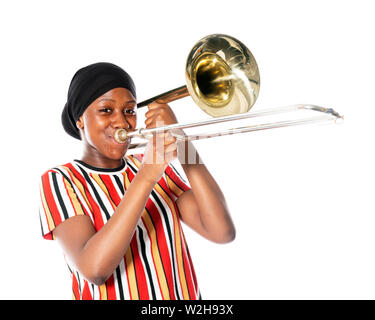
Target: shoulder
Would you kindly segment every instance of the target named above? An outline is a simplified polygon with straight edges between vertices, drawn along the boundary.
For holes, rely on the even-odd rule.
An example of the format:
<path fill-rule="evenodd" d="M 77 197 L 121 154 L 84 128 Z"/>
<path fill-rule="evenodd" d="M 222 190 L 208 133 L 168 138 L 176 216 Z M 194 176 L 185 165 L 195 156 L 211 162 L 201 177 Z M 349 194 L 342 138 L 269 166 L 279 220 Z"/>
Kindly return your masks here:
<path fill-rule="evenodd" d="M 55 166 L 50 168 L 44 172 L 41 176 L 42 182 L 44 181 L 52 179 L 61 178 L 65 180 L 71 181 L 71 179 L 72 171 L 76 170 L 74 166 L 73 162 L 69 162 L 62 165 Z"/>

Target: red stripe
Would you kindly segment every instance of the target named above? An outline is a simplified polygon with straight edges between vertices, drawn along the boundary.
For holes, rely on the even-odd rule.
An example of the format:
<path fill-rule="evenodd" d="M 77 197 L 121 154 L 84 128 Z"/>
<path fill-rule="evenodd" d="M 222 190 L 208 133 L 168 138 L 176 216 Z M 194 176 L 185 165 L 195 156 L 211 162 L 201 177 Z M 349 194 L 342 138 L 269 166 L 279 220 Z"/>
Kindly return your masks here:
<path fill-rule="evenodd" d="M 100 177 L 105 185 L 109 193 L 110 199 L 112 199 L 116 207 L 118 206 L 121 200 L 115 187 L 113 184 L 112 180 L 109 175 L 100 175 Z"/>
<path fill-rule="evenodd" d="M 84 287 L 82 293 L 82 300 L 93 300 L 88 283 L 85 279 L 84 282 Z"/>
<path fill-rule="evenodd" d="M 183 182 L 180 177 L 178 177 L 170 166 L 168 166 L 165 171 L 166 173 L 173 181 L 178 187 L 184 191 L 190 190 L 190 187 Z"/>
<path fill-rule="evenodd" d="M 53 240 L 52 233 L 50 232 L 46 234 L 43 236 L 44 239 L 49 240 Z"/>
<path fill-rule="evenodd" d="M 171 198 L 171 201 L 173 204 L 174 209 L 170 208 L 172 213 L 172 215 L 175 211 L 177 215 L 177 223 L 179 231 L 182 249 L 182 254 L 183 262 L 185 277 L 187 282 L 190 299 L 196 299 L 196 293 L 195 293 L 193 281 L 190 266 L 190 261 L 188 261 L 186 251 L 185 245 L 186 243 L 184 235 L 181 227 L 178 208 L 176 203 Z M 159 185 L 166 191 L 168 190 L 167 195 L 168 193 L 170 198 L 170 194 L 169 191 L 171 191 L 167 186 L 166 180 L 162 179 L 159 181 Z M 175 241 L 175 245 L 177 245 L 176 243 Z M 174 225 L 174 220 L 173 223 Z"/>
<path fill-rule="evenodd" d="M 141 218 L 143 223 L 146 229 L 147 234 L 150 241 L 151 252 L 152 260 L 153 265 L 156 266 L 155 260 L 153 252 L 153 243 L 152 239 L 150 235 L 150 230 L 148 229 L 146 224 L 142 216 Z M 163 294 L 163 291 L 161 290 L 161 286 L 158 272 L 156 272 L 157 279 L 158 283 L 158 289 L 159 289 L 162 296 L 162 300 L 165 300 L 165 298 Z"/>
<path fill-rule="evenodd" d="M 110 276 L 106 282 L 107 292 L 107 299 L 110 300 L 115 300 L 117 299 L 115 286 L 114 279 L 113 275 L 111 276 Z"/>
<path fill-rule="evenodd" d="M 198 285 L 195 271 L 190 254 L 186 241 L 185 242 L 187 254 L 189 261 L 191 269 L 191 274 L 192 272 L 193 279 L 195 286 L 196 290 L 195 290 L 197 295 L 198 291 Z M 196 297 L 197 299 L 200 297 Z"/>
<path fill-rule="evenodd" d="M 189 295 L 191 300 L 195 300 L 197 299 L 196 294 L 196 292 L 192 277 L 192 274 L 190 266 L 190 262 L 188 259 L 186 251 L 186 245 L 185 238 L 182 233 L 181 227 L 180 225 L 180 229 L 182 248 L 183 254 L 182 252 L 183 258 L 184 268 L 187 282 L 188 286 Z"/>
<path fill-rule="evenodd" d="M 124 260 L 125 271 L 127 279 L 127 283 L 129 284 L 128 286 L 128 290 L 130 298 L 130 300 L 134 300 L 133 299 L 131 291 L 130 280 L 129 282 L 128 267 L 126 261 L 126 260 L 125 256 L 123 260 Z"/>
<path fill-rule="evenodd" d="M 165 235 L 164 227 L 158 209 L 151 199 L 149 199 L 146 205 L 146 207 L 149 212 L 153 222 L 154 222 L 154 226 L 156 230 L 157 241 L 160 253 L 162 262 L 164 269 L 170 293 L 170 297 L 172 300 L 176 300 L 176 296 L 175 294 L 173 282 L 172 265 L 170 257 L 170 254 Z M 165 223 L 169 223 L 167 220 Z"/>
<path fill-rule="evenodd" d="M 44 174 L 43 173 L 42 179 L 43 189 L 47 204 L 51 213 L 55 226 L 59 225 L 61 222 L 61 216 L 54 198 L 54 196 L 52 192 L 50 183 L 49 179 L 49 175 L 53 173 L 50 171 Z"/>
<path fill-rule="evenodd" d="M 137 244 L 137 240 L 136 236 L 134 236 L 131 242 L 131 247 L 133 254 L 133 261 L 135 269 L 136 275 L 136 280 L 138 288 L 139 298 L 141 300 L 149 300 L 149 296 L 147 282 L 143 265 L 141 261 L 141 257 L 140 257 Z"/>
<path fill-rule="evenodd" d="M 128 177 L 130 182 L 132 182 L 133 178 L 134 180 L 135 175 L 131 169 L 130 169 L 128 170 L 127 171 Z"/>
<path fill-rule="evenodd" d="M 81 300 L 79 289 L 78 282 L 74 273 L 72 275 L 72 287 L 73 293 L 75 297 L 76 300 Z"/>
<path fill-rule="evenodd" d="M 179 218 L 176 204 L 171 197 L 171 193 L 169 192 L 173 192 L 167 187 L 166 181 L 162 178 L 158 183 L 160 187 L 162 187 L 165 192 L 166 192 L 166 196 L 171 200 L 172 206 L 173 207 L 170 206 L 168 201 L 165 200 L 162 194 L 160 194 L 161 197 L 167 205 L 172 215 L 176 217 L 177 223 L 179 227 Z M 177 255 L 177 251 L 175 251 L 176 255 L 176 262 L 177 266 L 178 276 L 175 281 L 180 281 L 181 283 L 181 277 L 178 258 Z M 175 220 L 173 217 L 171 225 L 170 223 L 171 229 L 171 231 L 175 234 Z M 176 235 L 175 235 L 174 240 L 173 246 L 173 250 L 175 250 L 177 246 L 177 239 Z M 181 241 L 183 241 L 182 237 L 180 233 L 180 228 L 179 228 L 180 240 Z"/>
<path fill-rule="evenodd" d="M 86 192 L 86 196 L 90 204 L 93 211 L 93 215 L 94 223 L 96 231 L 100 230 L 101 228 L 104 224 L 100 208 L 92 197 L 90 193 L 91 192 Z M 85 189 L 88 190 L 88 187 L 86 182 L 83 176 L 75 169 L 73 165 L 69 163 L 69 164 L 64 165 L 69 168 L 74 175 L 75 178 L 79 180 Z"/>

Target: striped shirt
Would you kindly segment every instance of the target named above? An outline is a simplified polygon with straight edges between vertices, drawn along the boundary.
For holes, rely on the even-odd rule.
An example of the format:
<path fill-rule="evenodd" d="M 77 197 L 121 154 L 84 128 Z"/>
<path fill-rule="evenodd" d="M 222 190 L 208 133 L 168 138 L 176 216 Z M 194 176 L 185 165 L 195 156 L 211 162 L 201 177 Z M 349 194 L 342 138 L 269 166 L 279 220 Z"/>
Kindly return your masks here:
<path fill-rule="evenodd" d="M 138 222 L 128 250 L 118 266 L 113 273 L 103 285 L 97 286 L 87 281 L 82 274 L 67 262 L 72 278 L 73 299 L 112 299 L 124 299 L 128 300 L 137 299 L 147 300 L 154 299 L 167 299 L 176 300 L 185 299 L 192 300 L 201 299 L 192 262 L 181 224 L 176 199 L 185 191 L 190 189 L 172 165 L 169 165 L 159 182 L 155 186 L 147 202 L 141 217 Z M 50 169 L 41 176 L 40 193 L 41 198 L 39 215 L 44 239 L 54 240 L 53 229 L 65 220 L 77 215 L 88 215 L 97 231 L 110 219 L 140 167 L 143 155 L 125 156 L 123 165 L 116 169 L 101 169 L 92 167 L 78 160 Z"/>

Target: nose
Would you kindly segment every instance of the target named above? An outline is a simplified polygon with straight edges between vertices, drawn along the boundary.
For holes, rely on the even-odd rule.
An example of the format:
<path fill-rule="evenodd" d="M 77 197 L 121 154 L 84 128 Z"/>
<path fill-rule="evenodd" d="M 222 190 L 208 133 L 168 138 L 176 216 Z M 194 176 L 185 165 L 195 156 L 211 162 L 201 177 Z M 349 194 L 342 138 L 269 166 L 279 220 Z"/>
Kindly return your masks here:
<path fill-rule="evenodd" d="M 124 129 L 128 130 L 130 128 L 130 124 L 126 118 L 126 116 L 121 112 L 115 112 L 117 113 L 113 114 L 112 123 L 112 127 L 115 129 Z"/>

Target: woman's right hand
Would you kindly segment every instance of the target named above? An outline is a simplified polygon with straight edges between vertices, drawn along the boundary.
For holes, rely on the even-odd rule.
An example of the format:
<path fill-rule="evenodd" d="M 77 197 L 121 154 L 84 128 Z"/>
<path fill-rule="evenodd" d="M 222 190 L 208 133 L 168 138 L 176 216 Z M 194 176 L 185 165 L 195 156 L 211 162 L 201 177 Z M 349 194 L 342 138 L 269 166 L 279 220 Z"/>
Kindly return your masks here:
<path fill-rule="evenodd" d="M 145 150 L 142 165 L 142 170 L 147 170 L 147 176 L 151 179 L 156 183 L 160 180 L 165 170 L 169 163 L 177 157 L 177 143 L 176 138 L 172 136 L 170 132 L 164 132 L 154 135 L 152 138 L 148 139 L 148 143 Z"/>
<path fill-rule="evenodd" d="M 142 162 L 143 169 L 148 170 L 147 175 L 149 177 L 155 182 L 159 181 L 169 163 L 177 157 L 177 145 L 176 138 L 172 136 L 172 134 L 168 132 L 164 132 L 156 135 L 149 139 L 144 155 L 143 164 Z M 146 118 L 145 122 L 146 128 L 153 128 L 176 123 L 177 120 L 171 108 L 166 104 L 161 104 L 153 101 L 148 107 L 149 111 L 145 113 Z"/>

